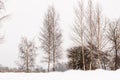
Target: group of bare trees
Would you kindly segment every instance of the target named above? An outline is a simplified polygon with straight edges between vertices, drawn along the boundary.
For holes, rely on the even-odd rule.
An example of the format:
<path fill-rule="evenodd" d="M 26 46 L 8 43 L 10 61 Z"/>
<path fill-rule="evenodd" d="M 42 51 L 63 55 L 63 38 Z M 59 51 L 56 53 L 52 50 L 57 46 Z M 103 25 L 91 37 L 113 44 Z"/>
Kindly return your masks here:
<path fill-rule="evenodd" d="M 76 42 L 78 47 L 75 47 L 69 50 L 68 51 L 69 55 L 68 53 L 69 62 L 68 65 L 71 65 L 70 68 L 76 69 L 78 68 L 77 64 L 79 63 L 79 67 L 81 65 L 80 69 L 85 70 L 90 70 L 100 68 L 106 69 L 111 69 L 115 70 L 119 68 L 120 68 L 119 62 L 120 62 L 120 56 L 119 52 L 120 48 L 120 21 L 119 19 L 115 21 L 111 21 L 103 16 L 102 11 L 99 5 L 93 5 L 93 1 L 92 0 L 88 0 L 88 5 L 86 6 L 84 6 L 84 4 L 83 0 L 81 0 L 78 2 L 78 6 L 79 7 L 75 8 L 75 16 L 74 31 L 74 37 L 75 35 L 73 42 L 74 40 L 75 44 Z M 74 58 L 78 57 L 76 61 Z M 71 66 L 74 64 L 75 67 Z M 73 63 L 73 64 L 70 63 L 74 62 Z M 85 62 L 88 61 L 90 62 Z M 75 62 L 73 61 L 75 60 Z M 104 68 L 103 66 L 104 64 Z M 79 62 L 76 62 L 77 61 Z"/>
<path fill-rule="evenodd" d="M 40 31 L 39 38 L 38 36 L 41 46 L 40 48 L 44 50 L 45 54 L 44 60 L 41 60 L 47 62 L 48 66 L 47 72 L 48 70 L 48 73 L 51 69 L 51 67 L 53 71 L 55 71 L 57 66 L 56 65 L 61 57 L 62 52 L 61 49 L 61 42 L 62 44 L 61 38 L 62 36 L 60 27 L 58 22 L 59 18 L 59 17 L 55 10 L 53 6 L 49 7 L 46 14 L 45 15 L 44 19 L 43 26 Z M 34 63 L 36 52 L 36 48 L 33 42 L 32 41 L 28 41 L 26 38 L 22 38 L 21 44 L 19 46 L 20 55 L 19 56 L 21 61 L 19 62 L 21 62 L 19 66 L 22 69 L 26 71 L 24 72 L 31 72 L 29 71 L 33 69 L 30 68 L 34 67 Z"/>
<path fill-rule="evenodd" d="M 78 7 L 75 8 L 75 18 L 73 31 L 74 35 L 73 40 L 76 44 L 76 47 L 75 47 L 68 49 L 68 66 L 70 69 L 74 69 L 91 70 L 100 68 L 104 69 L 108 69 L 115 70 L 119 68 L 120 68 L 120 56 L 119 52 L 120 48 L 120 21 L 119 19 L 115 21 L 109 21 L 111 20 L 105 18 L 102 13 L 102 10 L 99 5 L 93 5 L 93 1 L 92 0 L 88 0 L 88 4 L 85 6 L 83 0 L 80 0 L 78 3 Z M 57 68 L 59 60 L 61 57 L 62 50 L 61 46 L 62 40 L 61 41 L 62 36 L 61 29 L 59 25 L 59 17 L 54 7 L 55 6 L 50 6 L 47 11 L 44 17 L 43 24 L 43 28 L 42 26 L 38 37 L 40 45 L 40 49 L 42 49 L 45 54 L 44 59 L 43 61 L 47 63 L 47 71 L 55 71 Z M 21 65 L 19 65 L 20 69 L 22 69 L 26 72 L 29 72 L 33 69 L 30 69 L 34 66 L 34 62 L 36 54 L 36 48 L 33 42 L 29 41 L 25 38 L 22 38 L 21 44 L 19 46 L 20 56 L 19 56 L 21 60 Z"/>
<path fill-rule="evenodd" d="M 98 6 L 93 6 L 93 4 L 92 0 L 89 0 L 88 3 L 87 7 L 84 6 L 84 2 L 81 0 L 81 1 L 77 3 L 79 3 L 78 8 L 75 9 L 75 16 L 76 14 L 75 21 L 74 31 L 75 35 L 75 40 L 73 41 L 78 42 L 76 43 L 80 46 L 82 46 L 82 51 L 83 57 L 82 55 L 83 63 L 83 70 L 85 70 L 85 62 L 84 53 L 85 55 L 84 50 L 84 46 L 89 46 L 90 52 L 90 57 L 91 55 L 90 61 L 89 68 L 91 71 L 92 67 L 92 61 L 93 51 L 94 49 L 92 45 L 95 45 L 97 49 L 97 52 L 96 52 L 98 55 L 98 61 L 99 67 L 101 67 L 100 60 L 99 51 L 100 51 L 103 44 L 102 43 L 102 39 L 103 33 L 102 35 L 103 27 L 104 25 L 102 23 L 101 10 L 99 6 L 97 5 Z"/>
<path fill-rule="evenodd" d="M 76 47 L 75 47 L 68 49 L 68 64 L 64 63 L 63 63 L 65 66 L 61 65 L 59 62 L 60 58 L 61 60 L 62 52 L 62 45 L 61 47 L 62 41 L 62 37 L 61 28 L 59 24 L 59 16 L 54 7 L 55 6 L 52 6 L 48 7 L 48 9 L 44 17 L 43 22 L 43 27 L 41 27 L 40 32 L 38 37 L 39 41 L 38 43 L 41 45 L 39 49 L 39 47 L 36 47 L 34 40 L 30 40 L 25 37 L 24 36 L 21 40 L 21 42 L 18 47 L 19 47 L 19 60 L 17 64 L 19 68 L 19 71 L 30 72 L 35 71 L 40 69 L 38 68 L 35 69 L 35 62 L 37 54 L 37 50 L 41 50 L 42 48 L 44 55 L 45 53 L 44 60 L 41 60 L 47 63 L 47 71 L 64 70 L 68 69 L 68 67 L 71 69 L 75 69 L 90 70 L 101 68 L 103 69 L 107 69 L 116 70 L 120 68 L 120 19 L 118 19 L 114 21 L 108 20 L 103 16 L 102 11 L 99 5 L 93 5 L 93 1 L 92 0 L 88 0 L 88 4 L 85 6 L 83 0 L 80 0 L 78 3 L 78 7 L 75 8 L 75 16 L 73 32 L 74 34 L 73 41 L 77 44 Z M 4 9 L 2 0 L 1 2 L 0 0 L 0 8 L 1 10 Z M 6 17 L 8 16 L 2 16 L 4 17 L 0 17 L 0 21 Z M 2 36 L 2 38 L 0 37 L 1 41 L 3 38 Z M 68 66 L 67 68 L 66 66 L 67 64 Z"/>

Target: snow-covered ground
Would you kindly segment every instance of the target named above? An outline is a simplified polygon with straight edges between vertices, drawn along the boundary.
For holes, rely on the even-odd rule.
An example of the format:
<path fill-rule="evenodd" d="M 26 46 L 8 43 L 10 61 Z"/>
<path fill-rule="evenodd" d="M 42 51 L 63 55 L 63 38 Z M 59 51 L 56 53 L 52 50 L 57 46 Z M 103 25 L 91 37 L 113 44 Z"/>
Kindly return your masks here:
<path fill-rule="evenodd" d="M 99 69 L 98 70 L 92 71 L 85 71 L 75 70 L 71 70 L 64 72 L 58 72 L 42 73 L 0 73 L 0 80 L 120 80 L 120 70 L 114 71 L 106 71 Z"/>

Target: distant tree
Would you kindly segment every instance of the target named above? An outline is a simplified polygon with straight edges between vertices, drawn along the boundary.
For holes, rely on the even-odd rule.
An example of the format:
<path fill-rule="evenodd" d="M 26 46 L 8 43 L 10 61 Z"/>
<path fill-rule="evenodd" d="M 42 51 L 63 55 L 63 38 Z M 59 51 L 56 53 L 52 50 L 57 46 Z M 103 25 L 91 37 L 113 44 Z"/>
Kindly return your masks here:
<path fill-rule="evenodd" d="M 120 63 L 120 57 L 119 59 L 120 53 L 120 20 L 119 19 L 116 21 L 114 21 L 109 24 L 108 34 L 108 38 L 110 42 L 111 46 L 110 50 L 111 49 L 110 51 L 112 51 L 112 53 L 115 53 L 113 61 L 115 62 L 113 62 L 114 66 L 114 70 L 118 70 L 116 69 L 120 68 L 119 61 Z"/>
<path fill-rule="evenodd" d="M 20 60 L 18 65 L 19 69 L 24 71 L 27 72 L 31 72 L 33 70 L 35 63 L 36 52 L 36 48 L 34 42 L 33 41 L 29 41 L 27 38 L 23 37 L 20 44 L 19 45 L 19 53 L 20 51 L 19 56 Z"/>
<path fill-rule="evenodd" d="M 58 23 L 58 19 L 59 19 L 57 14 L 56 13 L 56 12 L 53 6 L 49 7 L 46 15 L 45 16 L 44 21 L 44 25 L 40 33 L 39 39 L 41 43 L 42 47 L 47 54 L 47 57 L 45 57 L 45 60 L 48 64 L 48 73 L 50 69 L 50 63 L 52 63 L 53 69 L 54 72 L 55 70 L 55 65 L 58 61 L 61 56 L 61 41 L 62 43 L 61 39 L 61 35 L 62 37 L 60 29 L 58 25 L 59 25 Z"/>
<path fill-rule="evenodd" d="M 34 70 L 34 72 L 40 73 L 38 72 L 46 72 L 46 71 L 43 67 L 39 66 L 36 66 Z"/>
<path fill-rule="evenodd" d="M 63 62 L 61 63 L 57 63 L 56 67 L 56 71 L 64 71 L 68 70 L 68 64 Z"/>
<path fill-rule="evenodd" d="M 0 64 L 0 72 L 9 72 L 10 71 L 9 67 L 4 66 Z"/>

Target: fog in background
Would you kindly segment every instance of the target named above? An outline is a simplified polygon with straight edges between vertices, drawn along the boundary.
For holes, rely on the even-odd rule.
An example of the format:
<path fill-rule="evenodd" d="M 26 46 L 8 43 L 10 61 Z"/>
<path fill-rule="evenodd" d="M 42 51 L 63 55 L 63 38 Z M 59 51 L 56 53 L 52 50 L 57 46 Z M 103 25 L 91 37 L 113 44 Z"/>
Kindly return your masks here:
<path fill-rule="evenodd" d="M 20 44 L 21 37 L 23 37 L 25 36 L 30 39 L 35 39 L 33 40 L 38 41 L 38 36 L 40 31 L 40 27 L 43 27 L 43 21 L 45 12 L 47 12 L 47 8 L 51 5 L 55 5 L 54 6 L 60 18 L 59 23 L 62 30 L 63 38 L 62 38 L 64 42 L 63 41 L 62 47 L 63 45 L 63 54 L 66 54 L 66 50 L 75 44 L 71 41 L 71 32 L 74 21 L 74 16 L 75 16 L 74 12 L 74 8 L 76 7 L 79 0 L 6 0 L 5 3 L 5 13 L 10 15 L 8 19 L 7 20 L 3 20 L 2 23 L 0 33 L 4 35 L 4 40 L 0 45 L 0 64 L 10 67 L 14 67 L 16 66 L 16 62 L 18 59 L 18 52 L 19 54 L 18 47 L 19 42 Z M 118 0 L 94 0 L 95 2 L 93 3 L 99 3 L 102 9 L 103 13 L 103 15 L 110 18 L 111 19 L 118 18 L 120 14 L 120 8 L 119 10 L 120 4 L 119 6 L 120 1 Z M 40 62 L 41 60 L 43 55 L 43 51 L 41 50 L 40 50 L 36 53 L 40 56 L 37 56 L 36 64 L 38 65 L 42 65 L 44 63 Z M 66 57 L 63 61 L 67 61 Z M 36 44 L 37 46 L 41 46 L 37 43 Z M 84 0 L 85 2 L 87 1 L 85 0 Z M 64 56 L 65 58 L 65 55 Z"/>

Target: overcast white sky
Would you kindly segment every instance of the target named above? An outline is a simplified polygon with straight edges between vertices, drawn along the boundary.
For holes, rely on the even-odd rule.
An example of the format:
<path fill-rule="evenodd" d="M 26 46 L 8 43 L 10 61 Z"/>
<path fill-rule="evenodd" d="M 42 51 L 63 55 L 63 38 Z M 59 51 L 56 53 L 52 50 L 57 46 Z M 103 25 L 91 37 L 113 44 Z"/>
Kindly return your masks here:
<path fill-rule="evenodd" d="M 7 21 L 6 19 L 3 23 L 2 32 L 5 36 L 4 43 L 0 44 L 0 64 L 4 65 L 5 66 L 13 67 L 16 66 L 15 61 L 17 61 L 18 55 L 18 45 L 20 42 L 20 38 L 24 36 L 26 36 L 31 39 L 33 39 L 31 38 L 37 39 L 40 28 L 42 25 L 43 17 L 49 5 L 54 4 L 55 7 L 57 12 L 59 13 L 60 17 L 60 25 L 62 29 L 63 34 L 64 38 L 63 36 L 64 43 L 63 41 L 63 47 L 65 50 L 71 46 L 72 44 L 72 42 L 70 40 L 70 34 L 71 26 L 73 25 L 74 11 L 74 7 L 77 6 L 77 1 L 79 0 L 6 0 L 6 10 L 7 14 L 10 14 L 10 16 Z M 103 12 L 104 15 L 112 19 L 117 18 L 120 16 L 120 0 L 94 0 L 97 2 L 101 5 Z M 41 59 L 37 58 L 37 63 L 41 61 L 39 60 Z M 82 0 L 85 1 L 87 0 Z M 41 52 L 40 55 L 42 54 Z"/>

